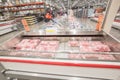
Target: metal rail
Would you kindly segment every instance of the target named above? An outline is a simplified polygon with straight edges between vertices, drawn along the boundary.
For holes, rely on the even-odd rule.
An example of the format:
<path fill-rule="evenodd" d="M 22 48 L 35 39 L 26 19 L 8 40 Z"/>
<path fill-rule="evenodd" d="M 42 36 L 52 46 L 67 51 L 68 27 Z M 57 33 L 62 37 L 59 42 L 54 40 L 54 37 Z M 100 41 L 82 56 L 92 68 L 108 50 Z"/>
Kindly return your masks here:
<path fill-rule="evenodd" d="M 0 80 L 6 80 L 8 79 L 4 76 L 3 72 L 5 71 L 5 69 L 0 62 Z"/>
<path fill-rule="evenodd" d="M 6 76 L 13 78 L 23 79 L 34 80 L 108 80 L 110 79 L 97 78 L 93 77 L 95 78 L 91 77 L 78 76 L 74 76 L 60 75 L 55 74 L 41 73 L 37 73 L 31 72 L 21 71 L 9 70 L 5 72 Z"/>

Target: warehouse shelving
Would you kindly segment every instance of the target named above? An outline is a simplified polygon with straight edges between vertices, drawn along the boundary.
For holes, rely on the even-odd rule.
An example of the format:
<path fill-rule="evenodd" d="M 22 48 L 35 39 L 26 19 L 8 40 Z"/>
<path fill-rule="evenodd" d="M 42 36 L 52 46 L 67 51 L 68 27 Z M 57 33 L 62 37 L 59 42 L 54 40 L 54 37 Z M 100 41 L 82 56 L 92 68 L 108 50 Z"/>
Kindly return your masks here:
<path fill-rule="evenodd" d="M 11 6 L 0 6 L 1 9 L 5 9 L 1 11 L 6 12 L 8 11 L 9 12 L 15 12 L 22 11 L 31 10 L 44 9 L 44 7 L 45 3 L 43 2 L 37 2 L 33 3 L 22 4 Z M 22 7 L 26 7 L 27 5 L 27 8 L 25 9 L 19 9 Z M 28 7 L 33 7 L 31 6 L 35 6 L 35 8 L 30 8 Z M 7 9 L 8 10 L 6 10 L 6 9 Z"/>
<path fill-rule="evenodd" d="M 42 2 L 37 2 L 33 3 L 21 4 L 10 6 L 0 6 L 0 8 L 6 8 L 19 7 L 27 6 L 34 5 L 44 5 L 46 3 Z"/>
<path fill-rule="evenodd" d="M 8 14 L 8 12 L 12 14 L 10 15 L 8 16 L 12 16 L 18 18 L 23 17 L 24 19 L 27 13 L 24 12 L 29 11 L 33 11 L 31 12 L 39 11 L 40 12 L 45 9 L 45 3 L 43 2 L 32 2 L 30 3 L 25 3 L 12 5 L 10 6 L 11 5 L 7 6 L 0 6 L 1 12 L 5 14 L 6 14 L 6 11 Z M 10 25 L 9 27 L 7 26 L 8 27 L 4 26 L 1 26 L 1 31 L 2 29 L 1 34 L 2 34 L 12 31 L 17 29 L 18 28 L 13 28 L 14 25 Z M 37 23 L 37 20 L 35 16 L 30 17 L 29 15 L 29 19 L 26 19 L 29 25 L 31 25 Z M 6 22 L 10 20 L 7 19 L 9 18 L 5 19 Z M 18 13 L 17 14 L 19 15 L 12 15 L 14 14 Z M 6 17 L 5 15 L 3 16 Z M 2 23 L 1 21 L 0 23 Z"/>
<path fill-rule="evenodd" d="M 36 23 L 37 23 L 37 18 L 34 16 L 27 16 L 23 18 L 27 21 L 28 25 L 32 25 Z"/>

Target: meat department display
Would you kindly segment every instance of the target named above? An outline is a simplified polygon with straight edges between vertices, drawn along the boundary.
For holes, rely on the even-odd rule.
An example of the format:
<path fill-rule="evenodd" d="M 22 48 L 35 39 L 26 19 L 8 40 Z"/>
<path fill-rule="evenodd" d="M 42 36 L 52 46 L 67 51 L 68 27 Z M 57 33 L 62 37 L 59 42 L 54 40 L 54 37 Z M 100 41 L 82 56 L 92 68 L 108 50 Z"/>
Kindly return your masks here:
<path fill-rule="evenodd" d="M 27 56 L 36 57 L 40 57 L 45 58 L 43 57 L 47 58 L 51 58 L 54 57 L 54 53 L 50 53 L 49 51 L 51 51 L 52 52 L 57 50 L 59 46 L 59 41 L 43 41 L 39 39 L 23 39 L 17 44 L 16 44 L 15 48 L 16 50 L 20 50 L 19 52 L 15 51 L 14 53 L 14 51 L 9 53 L 9 55 L 14 56 Z M 25 53 L 24 51 L 20 51 L 23 50 L 25 50 Z M 39 52 L 39 51 L 43 51 L 44 52 Z"/>
<path fill-rule="evenodd" d="M 50 52 L 54 51 L 53 52 L 57 50 L 59 46 L 59 41 L 41 41 L 39 45 L 37 46 L 35 50 L 38 51 L 52 51 Z"/>
<path fill-rule="evenodd" d="M 99 41 L 81 41 L 79 42 L 80 44 L 80 51 L 83 52 L 107 52 L 111 51 L 108 45 L 105 44 Z"/>
<path fill-rule="evenodd" d="M 29 37 L 31 36 L 19 36 L 12 40 L 14 42 L 8 41 L 10 42 L 5 44 L 7 45 L 0 47 L 7 50 L 6 51 L 4 55 L 10 56 L 23 57 L 47 58 L 54 59 L 60 59 L 77 60 L 109 60 L 116 61 L 117 59 L 116 54 L 113 54 L 120 50 L 119 48 L 119 44 L 116 44 L 117 42 L 114 44 L 117 46 L 112 46 L 115 45 L 110 42 L 112 41 L 105 41 L 103 36 L 101 37 L 94 37 L 90 36 L 86 37 L 87 36 L 83 37 L 64 37 L 50 36 L 46 36 L 45 34 L 45 38 L 42 34 L 42 36 L 35 36 Z M 117 49 L 117 50 L 112 47 L 115 47 L 118 46 Z M 11 44 L 11 43 L 13 43 L 12 47 Z M 4 53 L 2 52 L 1 52 L 2 54 Z"/>
<path fill-rule="evenodd" d="M 111 51 L 108 45 L 105 44 L 100 41 L 70 41 L 68 42 L 69 46 L 74 47 L 79 46 L 80 50 L 80 52 L 107 52 Z"/>
<path fill-rule="evenodd" d="M 101 52 L 110 52 L 111 50 L 108 45 L 107 45 L 104 43 L 100 41 L 79 41 L 75 40 L 77 41 L 70 41 L 68 42 L 69 46 L 74 47 L 79 46 L 80 51 L 79 49 L 80 52 L 79 54 L 77 53 L 72 53 L 68 54 L 68 58 L 71 59 L 79 59 L 84 60 L 82 59 L 87 60 L 116 60 L 116 59 L 113 55 L 109 54 L 102 54 L 100 53 L 96 54 L 94 53 Z M 91 54 L 92 53 L 94 54 Z"/>
<path fill-rule="evenodd" d="M 40 39 L 23 39 L 20 43 L 16 44 L 15 48 L 18 50 L 34 50 L 40 41 Z"/>
<path fill-rule="evenodd" d="M 54 40 L 44 40 L 37 38 L 39 39 L 22 39 L 19 43 L 15 45 L 15 50 L 18 50 L 18 53 L 17 51 L 13 52 L 15 51 L 9 53 L 9 55 L 14 56 L 23 56 L 27 57 L 28 56 L 35 57 L 48 58 L 52 58 L 57 57 L 59 57 L 54 55 L 58 54 L 57 55 L 62 53 L 53 53 L 57 51 L 57 50 L 59 51 L 61 43 L 62 45 L 63 45 L 61 50 L 64 51 L 64 44 L 66 44 L 66 42 L 62 42 L 62 43 L 60 41 Z M 71 49 L 73 48 L 74 50 L 74 46 L 77 50 L 78 49 L 78 53 L 76 54 L 72 53 L 67 53 L 67 57 L 65 58 L 69 59 L 88 59 L 103 60 L 115 60 L 114 56 L 110 55 L 100 54 L 90 54 L 93 52 L 107 52 L 111 51 L 109 47 L 110 46 L 108 46 L 104 43 L 100 41 L 83 41 L 71 40 L 69 41 L 68 39 L 67 45 L 70 48 L 69 51 L 75 51 Z M 90 53 L 88 54 L 83 54 L 81 53 Z M 61 55 L 64 55 L 62 56 L 66 55 L 66 53 Z M 60 58 L 64 58 L 65 57 L 62 57 Z M 78 54 L 79 53 L 80 53 L 82 54 Z M 67 47 L 66 49 L 68 49 Z"/>
<path fill-rule="evenodd" d="M 15 48 L 18 50 L 28 50 L 43 51 L 52 51 L 50 52 L 54 51 L 53 52 L 57 50 L 58 50 L 60 42 L 59 44 L 59 41 L 45 41 L 38 39 L 22 39 L 20 43 L 16 44 Z M 109 47 L 109 46 L 104 43 L 100 41 L 68 41 L 68 46 L 73 47 L 79 47 L 79 51 L 82 52 L 107 52 L 111 51 Z"/>
<path fill-rule="evenodd" d="M 18 50 L 30 50 L 43 51 L 53 51 L 57 50 L 57 49 L 59 45 L 59 41 L 42 41 L 39 39 L 23 39 L 20 43 L 16 44 L 15 48 Z"/>

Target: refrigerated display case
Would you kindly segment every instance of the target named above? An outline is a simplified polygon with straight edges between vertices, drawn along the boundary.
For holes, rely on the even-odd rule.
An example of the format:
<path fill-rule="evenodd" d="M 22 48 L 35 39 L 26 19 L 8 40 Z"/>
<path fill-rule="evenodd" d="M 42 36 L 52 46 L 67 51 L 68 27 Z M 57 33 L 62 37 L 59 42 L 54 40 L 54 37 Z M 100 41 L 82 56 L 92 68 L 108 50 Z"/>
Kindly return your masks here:
<path fill-rule="evenodd" d="M 6 34 L 6 33 L 17 30 L 17 26 L 16 28 L 17 25 L 17 22 L 15 18 L 15 20 L 13 19 L 9 19 L 7 20 L 0 20 L 0 35 Z"/>
<path fill-rule="evenodd" d="M 120 67 L 120 62 L 119 64 L 120 58 L 120 43 L 113 38 L 109 35 L 108 35 L 104 32 L 88 32 L 82 31 L 74 33 L 70 32 L 68 31 L 70 30 L 64 31 L 60 30 L 55 34 L 49 34 L 51 35 L 46 34 L 46 31 L 40 31 L 42 32 L 35 30 L 37 31 L 26 32 L 22 32 L 18 34 L 13 38 L 12 38 L 1 45 L 0 50 L 0 60 L 5 69 L 4 73 L 7 77 L 20 78 L 27 79 L 31 78 L 27 76 L 31 76 L 35 78 L 38 77 L 43 77 L 43 74 L 45 78 L 55 78 L 63 80 L 66 79 L 73 77 L 74 78 L 84 78 L 81 80 L 109 80 L 113 79 L 114 80 L 119 79 Z"/>
<path fill-rule="evenodd" d="M 71 24 L 69 24 L 65 18 L 62 20 L 58 19 L 59 21 L 55 20 L 54 19 L 55 23 L 50 24 L 46 26 L 46 24 L 44 27 L 38 28 L 29 32 L 22 32 L 16 35 L 12 38 L 7 41 L 0 46 L 0 65 L 2 65 L 2 68 L 0 68 L 1 73 L 0 74 L 1 77 L 3 75 L 9 79 L 15 79 L 36 80 L 41 80 L 39 79 L 46 80 L 60 80 L 111 80 L 120 80 L 120 41 L 117 40 L 106 32 L 99 32 L 95 31 L 95 28 L 91 26 L 91 27 L 83 25 L 84 24 L 80 25 L 80 24 L 76 25 L 76 21 Z M 70 17 L 72 23 L 73 20 L 72 17 Z M 65 23 L 66 24 L 61 24 L 61 23 Z M 54 26 L 56 27 L 51 27 Z"/>

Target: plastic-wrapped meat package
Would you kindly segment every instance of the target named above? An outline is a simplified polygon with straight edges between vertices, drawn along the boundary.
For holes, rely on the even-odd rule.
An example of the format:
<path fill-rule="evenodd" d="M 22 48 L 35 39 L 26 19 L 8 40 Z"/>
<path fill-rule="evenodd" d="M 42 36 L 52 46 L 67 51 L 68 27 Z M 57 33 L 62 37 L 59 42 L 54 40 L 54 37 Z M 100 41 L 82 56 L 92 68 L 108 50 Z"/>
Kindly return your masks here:
<path fill-rule="evenodd" d="M 97 60 L 115 60 L 114 56 L 113 55 L 105 54 L 81 54 L 81 55 L 83 59 L 87 59 L 90 60 L 88 59 Z"/>
<path fill-rule="evenodd" d="M 42 45 L 40 45 L 36 47 L 36 50 L 39 51 L 56 51 L 56 47 L 49 46 L 43 45 L 45 46 Z"/>
<path fill-rule="evenodd" d="M 54 57 L 54 53 L 39 53 L 39 55 L 37 56 L 44 58 L 53 58 Z"/>
<path fill-rule="evenodd" d="M 50 58 L 54 57 L 54 53 L 46 53 L 34 52 L 10 52 L 9 55 L 14 56 L 24 56 L 28 57 L 26 56 L 37 57 L 46 58 Z"/>
<path fill-rule="evenodd" d="M 92 46 L 100 45 L 104 44 L 100 41 L 79 41 L 79 44 L 83 46 Z"/>
<path fill-rule="evenodd" d="M 80 46 L 80 52 L 87 52 L 85 53 L 92 52 L 96 52 L 91 48 L 93 47 L 87 46 Z"/>
<path fill-rule="evenodd" d="M 79 59 L 92 60 L 116 60 L 114 56 L 113 55 L 105 54 L 76 54 L 72 53 L 74 54 L 70 54 L 69 53 L 68 58 L 73 59 Z"/>
<path fill-rule="evenodd" d="M 80 43 L 79 47 L 80 45 L 80 52 L 107 52 L 111 51 L 109 47 L 109 46 L 106 45 L 99 41 L 82 41 L 78 42 Z"/>
<path fill-rule="evenodd" d="M 68 45 L 72 47 L 76 47 L 79 46 L 79 41 L 70 41 L 69 40 Z"/>
<path fill-rule="evenodd" d="M 79 54 L 81 55 L 83 59 L 92 60 L 99 60 L 99 56 L 101 55 L 97 54 Z"/>
<path fill-rule="evenodd" d="M 100 41 L 90 41 L 90 43 L 89 41 L 90 45 L 94 46 L 98 45 L 102 45 L 103 43 Z"/>
<path fill-rule="evenodd" d="M 42 46 L 47 45 L 48 45 L 49 41 L 42 41 L 41 40 L 40 45 L 44 45 Z"/>
<path fill-rule="evenodd" d="M 90 45 L 89 41 L 80 41 L 79 44 L 79 46 L 90 46 Z"/>
<path fill-rule="evenodd" d="M 93 48 L 94 51 L 99 52 L 107 52 L 111 51 L 109 47 L 109 46 L 103 44 L 101 45 L 97 45 L 94 47 Z"/>
<path fill-rule="evenodd" d="M 59 45 L 59 41 L 41 41 L 41 42 L 36 48 L 37 51 L 56 51 L 57 50 Z"/>
<path fill-rule="evenodd" d="M 105 45 L 104 43 L 96 41 L 92 41 L 94 42 L 92 44 L 91 42 L 93 50 L 97 52 L 107 52 L 111 51 L 108 45 Z"/>
<path fill-rule="evenodd" d="M 24 39 L 14 47 L 16 47 L 16 49 L 21 50 L 34 50 L 36 46 L 37 46 L 40 41 L 40 39 Z"/>
<path fill-rule="evenodd" d="M 102 55 L 98 58 L 100 59 L 105 60 L 115 60 L 115 57 L 112 55 Z"/>
<path fill-rule="evenodd" d="M 59 44 L 58 46 L 59 42 L 60 41 L 49 41 L 49 45 L 52 46 L 57 46 L 58 48 Z"/>
<path fill-rule="evenodd" d="M 68 58 L 71 59 L 82 59 L 82 56 L 78 54 L 74 54 L 74 52 L 72 55 L 72 53 L 68 55 Z"/>
<path fill-rule="evenodd" d="M 54 53 L 46 53 L 34 52 L 29 53 L 31 54 L 27 53 L 29 54 L 25 56 L 29 56 L 34 57 L 46 58 L 50 58 L 54 57 Z"/>
<path fill-rule="evenodd" d="M 9 55 L 14 56 L 28 56 L 28 52 L 10 52 Z"/>

